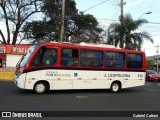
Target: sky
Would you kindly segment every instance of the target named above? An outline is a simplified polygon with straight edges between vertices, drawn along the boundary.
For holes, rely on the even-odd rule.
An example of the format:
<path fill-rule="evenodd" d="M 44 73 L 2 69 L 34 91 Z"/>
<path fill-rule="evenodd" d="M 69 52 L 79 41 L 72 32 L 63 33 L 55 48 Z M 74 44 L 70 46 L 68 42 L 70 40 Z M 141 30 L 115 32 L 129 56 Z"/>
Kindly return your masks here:
<path fill-rule="evenodd" d="M 141 18 L 147 19 L 149 23 L 145 24 L 139 28 L 139 31 L 145 31 L 149 33 L 152 37 L 154 41 L 154 44 L 151 43 L 146 40 L 143 41 L 145 41 L 143 45 L 142 50 L 145 51 L 147 57 L 148 56 L 157 55 L 157 47 L 154 47 L 160 45 L 160 0 L 122 0 L 125 2 L 124 9 L 124 14 L 130 13 L 132 16 L 134 20 Z M 75 0 L 77 7 L 78 10 L 81 11 L 85 12 L 87 14 L 91 14 L 95 17 L 96 17 L 100 24 L 105 27 L 108 27 L 110 23 L 118 22 L 117 21 L 121 11 L 119 4 L 120 4 L 121 0 Z M 153 12 L 150 14 L 144 14 L 148 12 Z M 160 47 L 159 49 L 159 55 L 160 53 Z"/>
<path fill-rule="evenodd" d="M 122 0 L 125 2 L 124 9 L 124 14 L 130 13 L 132 16 L 134 20 L 141 18 L 147 19 L 149 23 L 145 24 L 139 28 L 139 31 L 145 31 L 149 33 L 152 37 L 154 41 L 154 44 L 151 43 L 146 40 L 145 41 L 143 45 L 142 50 L 145 51 L 147 57 L 148 56 L 152 56 L 157 54 L 157 47 L 154 47 L 160 45 L 160 0 Z M 80 11 L 82 11 L 87 14 L 91 14 L 95 17 L 96 17 L 101 26 L 107 28 L 110 24 L 118 21 L 118 18 L 120 14 L 120 7 L 119 5 L 121 0 L 75 0 L 77 9 Z M 6 29 L 4 24 L 0 19 L 0 28 L 3 32 L 7 30 Z M 150 14 L 144 14 L 148 12 L 153 12 Z M 159 55 L 160 53 L 160 47 L 159 49 Z M 11 28 L 13 28 L 11 24 Z"/>

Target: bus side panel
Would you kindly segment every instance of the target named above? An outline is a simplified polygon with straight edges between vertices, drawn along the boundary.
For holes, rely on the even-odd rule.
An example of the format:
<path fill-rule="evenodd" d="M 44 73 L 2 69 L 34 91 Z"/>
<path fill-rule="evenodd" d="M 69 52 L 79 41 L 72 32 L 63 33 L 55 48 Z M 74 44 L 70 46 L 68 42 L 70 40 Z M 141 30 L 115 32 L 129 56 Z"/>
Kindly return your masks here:
<path fill-rule="evenodd" d="M 49 80 L 46 76 L 46 71 L 44 70 L 38 70 L 36 71 L 28 72 L 26 76 L 25 88 L 28 89 L 29 89 L 33 90 L 35 83 L 41 81 L 45 81 L 49 83 L 50 87 L 52 86 L 52 80 Z"/>
<path fill-rule="evenodd" d="M 91 82 L 91 88 L 103 88 L 101 89 L 105 88 L 109 89 L 112 83 L 116 81 L 119 81 L 121 84 L 121 88 L 126 88 L 138 86 L 141 86 L 145 84 L 145 72 L 126 71 L 91 71 L 90 74 L 91 77 L 92 75 Z"/>
<path fill-rule="evenodd" d="M 122 87 L 123 88 L 127 88 L 132 87 L 141 86 L 145 85 L 145 81 L 146 77 L 145 79 L 146 72 L 125 72 L 131 75 L 130 76 L 130 77 L 123 80 Z"/>
<path fill-rule="evenodd" d="M 42 80 L 46 81 L 50 84 L 50 88 L 51 90 L 70 89 L 109 89 L 113 81 L 120 81 L 122 86 L 122 88 L 126 88 L 138 86 L 141 86 L 145 84 L 145 72 L 136 72 L 130 71 L 132 72 L 124 71 L 104 71 L 86 70 L 67 70 L 51 69 L 48 69 L 44 70 L 40 70 L 32 72 L 28 72 L 26 78 L 26 83 L 25 88 L 28 89 L 33 89 L 35 83 Z"/>
<path fill-rule="evenodd" d="M 109 89 L 111 85 L 114 81 L 119 81 L 121 83 L 121 87 L 124 88 L 134 87 L 137 86 L 141 86 L 145 84 L 145 72 L 126 71 L 95 71 L 90 70 L 86 71 L 77 71 L 77 79 L 76 77 L 73 81 L 73 89 Z"/>
<path fill-rule="evenodd" d="M 105 73 L 104 71 L 98 71 L 86 70 L 88 71 L 84 70 L 80 70 L 76 72 L 77 76 L 75 78 L 73 82 L 73 89 L 105 89 L 110 87 L 111 81 L 107 81 L 104 77 Z"/>
<path fill-rule="evenodd" d="M 104 71 L 86 70 L 79 70 L 75 71 L 69 73 L 75 76 L 69 78 L 73 80 L 73 89 L 109 89 L 111 85 L 114 81 L 119 81 L 121 83 L 121 87 L 124 88 L 134 87 L 137 86 L 141 86 L 145 84 L 145 72 L 126 71 Z M 67 71 L 67 69 L 65 73 L 69 72 Z"/>
<path fill-rule="evenodd" d="M 48 82 L 50 86 L 50 90 L 68 89 L 72 89 L 72 82 L 70 78 L 69 80 L 69 74 L 65 74 L 68 72 L 64 72 L 60 70 L 51 69 L 47 69 L 45 70 L 40 70 L 29 72 L 27 73 L 26 82 L 26 89 L 33 89 L 34 86 L 36 82 L 42 81 L 46 81 Z"/>

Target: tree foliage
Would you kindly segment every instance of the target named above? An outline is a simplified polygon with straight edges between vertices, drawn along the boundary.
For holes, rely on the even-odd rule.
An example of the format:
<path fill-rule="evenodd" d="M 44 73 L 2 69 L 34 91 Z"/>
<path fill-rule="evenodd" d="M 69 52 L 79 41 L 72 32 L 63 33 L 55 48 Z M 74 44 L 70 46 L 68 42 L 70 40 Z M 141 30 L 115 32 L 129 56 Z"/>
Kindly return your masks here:
<path fill-rule="evenodd" d="M 82 12 L 73 17 L 73 23 L 71 24 L 75 25 L 69 29 L 71 30 L 69 30 L 67 35 L 70 36 L 71 36 L 71 41 L 76 43 L 79 42 L 91 42 L 95 43 L 96 42 L 100 42 L 101 38 L 102 38 L 101 34 L 103 30 L 99 27 L 98 28 L 98 23 L 96 19 L 93 15 L 88 14 L 84 15 Z"/>
<path fill-rule="evenodd" d="M 0 40 L 1 43 L 6 44 L 16 44 L 18 35 L 20 34 L 21 29 L 23 25 L 30 16 L 38 12 L 41 12 L 40 9 L 42 5 L 42 0 L 1 0 L 0 3 L 0 16 L 1 20 L 4 20 L 6 28 L 7 28 L 7 37 L 4 36 L 4 32 L 0 29 L 0 33 L 2 40 Z M 11 34 L 13 34 L 13 38 L 10 37 L 12 37 Z M 10 28 L 14 26 L 14 30 L 13 28 Z"/>
<path fill-rule="evenodd" d="M 64 38 L 63 42 L 66 41 L 74 42 L 75 43 L 83 41 L 88 42 L 96 42 L 100 41 L 102 29 L 98 27 L 98 23 L 96 19 L 93 15 L 85 14 L 81 12 L 78 12 L 77 8 L 76 10 L 76 4 L 74 0 L 66 0 L 65 5 L 65 19 L 64 24 L 65 22 Z M 25 31 L 25 35 L 29 37 L 30 38 L 34 38 L 34 40 L 33 42 L 51 41 L 59 41 L 60 37 L 61 23 L 61 15 L 62 1 L 60 0 L 59 1 L 55 0 L 46 0 L 44 1 L 44 5 L 42 8 L 43 13 L 45 14 L 45 19 L 44 17 L 43 21 L 34 21 L 26 24 L 23 29 Z"/>
<path fill-rule="evenodd" d="M 151 65 L 152 61 L 150 60 L 146 60 L 146 69 L 151 69 Z"/>
<path fill-rule="evenodd" d="M 110 44 L 113 44 L 114 41 L 116 46 L 118 46 L 119 44 L 120 48 L 125 49 L 123 48 L 128 49 L 135 49 L 140 50 L 144 42 L 144 40 L 149 40 L 152 44 L 153 42 L 153 40 L 152 37 L 149 35 L 150 34 L 144 31 L 140 32 L 139 33 L 138 28 L 141 27 L 144 23 L 145 25 L 148 21 L 144 19 L 133 20 L 131 15 L 130 14 L 126 14 L 123 19 L 123 22 L 121 23 L 117 23 L 111 24 L 108 30 L 108 41 L 106 41 Z M 121 18 L 120 16 L 120 20 L 121 22 Z"/>

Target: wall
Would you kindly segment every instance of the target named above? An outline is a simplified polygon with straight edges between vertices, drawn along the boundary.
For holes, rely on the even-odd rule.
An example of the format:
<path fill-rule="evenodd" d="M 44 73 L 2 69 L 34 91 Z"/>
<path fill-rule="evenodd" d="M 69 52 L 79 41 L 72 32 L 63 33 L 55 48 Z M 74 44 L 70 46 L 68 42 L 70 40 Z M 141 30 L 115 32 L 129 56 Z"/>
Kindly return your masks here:
<path fill-rule="evenodd" d="M 4 68 L 0 68 L 0 80 L 13 80 L 14 75 L 15 67 L 17 63 L 20 59 L 22 56 L 23 55 L 27 52 L 28 48 L 32 45 L 7 45 L 0 44 L 0 59 L 2 59 L 2 62 L 4 66 L 2 67 Z"/>
<path fill-rule="evenodd" d="M 8 67 L 4 68 L 0 68 L 0 80 L 13 80 L 14 76 L 15 67 Z"/>
<path fill-rule="evenodd" d="M 6 66 L 9 67 L 15 67 L 17 63 L 20 59 L 22 56 L 22 55 L 8 54 L 7 54 L 6 58 L 7 56 L 6 61 Z"/>

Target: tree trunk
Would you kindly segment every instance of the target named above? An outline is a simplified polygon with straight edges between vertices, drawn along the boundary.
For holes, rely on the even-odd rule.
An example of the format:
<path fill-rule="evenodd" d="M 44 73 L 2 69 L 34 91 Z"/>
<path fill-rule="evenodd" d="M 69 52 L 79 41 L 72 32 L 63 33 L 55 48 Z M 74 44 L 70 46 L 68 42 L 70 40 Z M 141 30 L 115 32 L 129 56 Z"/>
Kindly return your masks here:
<path fill-rule="evenodd" d="M 18 32 L 18 30 L 16 30 L 13 35 L 13 38 L 12 45 L 15 45 L 17 40 Z"/>
<path fill-rule="evenodd" d="M 0 29 L 0 34 L 2 38 L 3 41 L 0 41 L 4 44 L 6 44 L 6 41 L 4 36 L 1 30 Z"/>

